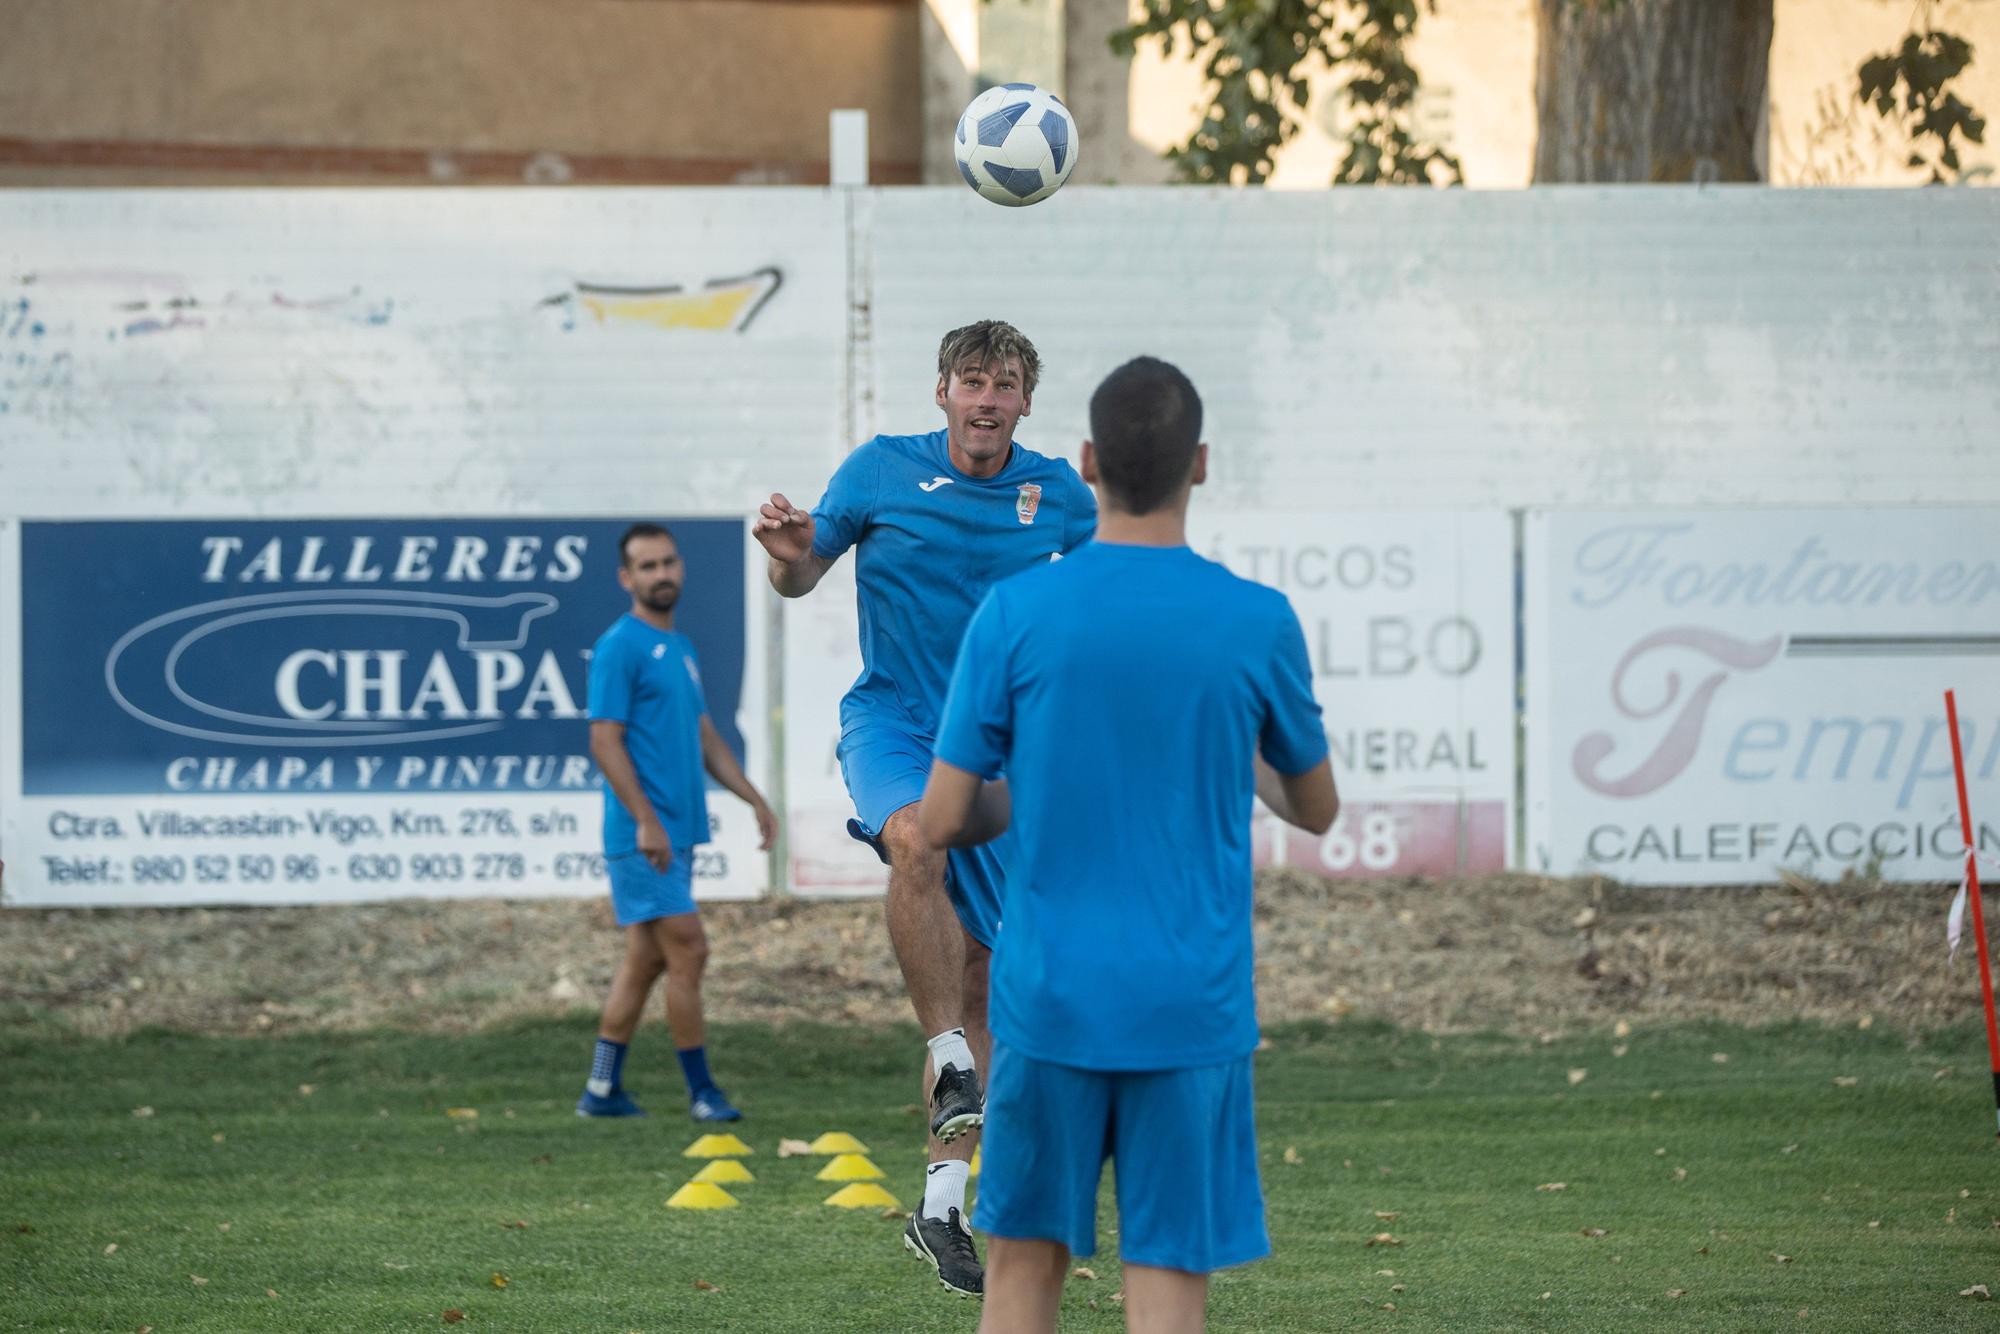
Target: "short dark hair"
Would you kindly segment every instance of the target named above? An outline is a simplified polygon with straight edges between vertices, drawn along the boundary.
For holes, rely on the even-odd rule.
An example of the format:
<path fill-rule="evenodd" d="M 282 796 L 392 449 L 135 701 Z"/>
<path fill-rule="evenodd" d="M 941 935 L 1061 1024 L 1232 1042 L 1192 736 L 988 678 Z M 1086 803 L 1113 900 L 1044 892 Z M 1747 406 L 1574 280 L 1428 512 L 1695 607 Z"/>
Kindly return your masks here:
<path fill-rule="evenodd" d="M 1138 356 L 1111 372 L 1093 393 L 1089 407 L 1090 428 L 1102 485 L 1119 506 L 1130 514 L 1145 514 L 1162 507 L 1188 480 L 1200 440 L 1202 421 L 1201 398 L 1185 374 L 1172 364 L 1151 356 Z"/>
<path fill-rule="evenodd" d="M 632 524 L 622 535 L 618 544 L 621 566 L 629 564 L 628 544 L 636 538 L 665 537 L 678 546 L 678 542 L 673 533 L 666 527 L 657 523 L 645 521 Z"/>
<path fill-rule="evenodd" d="M 950 331 L 941 340 L 938 357 L 938 372 L 941 379 L 947 379 L 964 364 L 973 363 L 982 367 L 996 363 L 1003 364 L 1010 357 L 1018 359 L 1021 365 L 1023 395 L 1031 395 L 1039 379 L 1040 358 L 1032 342 L 1011 324 L 997 320 L 985 320 Z"/>

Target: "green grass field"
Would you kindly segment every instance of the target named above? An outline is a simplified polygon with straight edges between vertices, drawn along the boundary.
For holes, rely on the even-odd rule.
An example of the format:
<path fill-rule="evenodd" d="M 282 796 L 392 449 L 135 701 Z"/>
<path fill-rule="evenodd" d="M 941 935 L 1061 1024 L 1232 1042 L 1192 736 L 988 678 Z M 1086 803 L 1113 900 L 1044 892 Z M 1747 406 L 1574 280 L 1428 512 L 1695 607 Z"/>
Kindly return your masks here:
<path fill-rule="evenodd" d="M 914 1204 L 920 1160 L 910 1032 L 859 1032 L 805 1025 L 720 1030 L 710 1040 L 719 1074 L 753 1116 L 739 1128 L 756 1150 L 738 1210 L 669 1212 L 662 1201 L 700 1165 L 680 1155 L 693 1137 L 658 1027 L 641 1032 L 627 1084 L 659 1114 L 638 1123 L 580 1123 L 569 1110 L 589 1047 L 590 1019 L 460 1037 L 392 1033 L 244 1040 L 152 1033 L 117 1042 L 10 1033 L 0 1037 L 0 1330 L 429 1330 L 457 1310 L 470 1330 L 946 1331 L 973 1327 L 978 1308 L 947 1295 L 899 1245 L 900 1220 L 824 1207 L 815 1158 L 778 1159 L 777 1140 L 842 1128 L 869 1142 L 894 1194 Z M 1556 1041 L 1430 1036 L 1354 1024 L 1280 1029 L 1258 1060 L 1262 1157 L 1276 1258 L 1215 1281 L 1211 1327 L 1246 1330 L 1537 1328 L 1994 1328 L 2000 1307 L 1958 1295 L 1974 1283 L 2000 1290 L 2000 1191 L 1981 1035 L 1966 1029 L 1915 1039 L 1878 1030 L 1696 1028 Z M 1064 1329 L 1119 1329 L 1118 1268 L 1107 1208 L 1102 1249 L 1066 1296 Z"/>

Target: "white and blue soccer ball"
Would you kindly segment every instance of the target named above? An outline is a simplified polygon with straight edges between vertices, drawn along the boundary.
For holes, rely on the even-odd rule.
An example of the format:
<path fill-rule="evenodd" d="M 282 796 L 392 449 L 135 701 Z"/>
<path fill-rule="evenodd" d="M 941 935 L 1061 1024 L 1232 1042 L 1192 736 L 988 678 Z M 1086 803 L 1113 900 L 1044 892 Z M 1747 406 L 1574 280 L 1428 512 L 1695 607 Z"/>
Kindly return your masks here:
<path fill-rule="evenodd" d="M 1031 83 L 1011 83 L 988 89 L 969 102 L 957 124 L 954 146 L 958 166 L 967 184 L 988 201 L 1012 207 L 1034 204 L 1050 196 L 1068 180 L 1077 160 L 1078 137 L 1074 119 L 1059 98 Z"/>

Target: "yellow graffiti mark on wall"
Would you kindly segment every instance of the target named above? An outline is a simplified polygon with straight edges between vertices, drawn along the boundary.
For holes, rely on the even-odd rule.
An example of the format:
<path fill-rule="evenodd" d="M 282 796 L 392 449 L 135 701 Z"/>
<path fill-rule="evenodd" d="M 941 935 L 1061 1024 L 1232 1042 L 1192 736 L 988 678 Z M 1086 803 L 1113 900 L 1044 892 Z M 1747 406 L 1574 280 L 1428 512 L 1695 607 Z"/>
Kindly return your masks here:
<path fill-rule="evenodd" d="M 616 323 L 637 324 L 662 329 L 741 331 L 777 288 L 781 280 L 777 269 L 765 269 L 740 277 L 713 280 L 694 292 L 677 287 L 616 287 L 577 283 L 576 300 L 600 326 Z"/>

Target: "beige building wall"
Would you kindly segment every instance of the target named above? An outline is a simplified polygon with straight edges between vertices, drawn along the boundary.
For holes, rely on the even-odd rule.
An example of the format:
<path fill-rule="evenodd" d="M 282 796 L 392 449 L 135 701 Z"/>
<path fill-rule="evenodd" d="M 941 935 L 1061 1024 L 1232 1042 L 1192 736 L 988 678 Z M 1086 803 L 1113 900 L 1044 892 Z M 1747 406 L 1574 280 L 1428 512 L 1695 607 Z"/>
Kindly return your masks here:
<path fill-rule="evenodd" d="M 1912 185 L 1927 178 L 1904 165 L 1908 150 L 1899 132 L 1853 101 L 1857 67 L 1865 58 L 1900 45 L 1912 16 L 1908 0 L 1776 0 L 1770 71 L 1769 179 L 1776 184 Z M 1535 68 L 1537 49 L 1534 0 L 1438 0 L 1437 12 L 1424 16 L 1410 54 L 1423 83 L 1417 111 L 1418 125 L 1460 157 L 1468 187 L 1517 188 L 1530 184 L 1536 135 Z M 1182 51 L 1170 62 L 1149 42 L 1127 70 L 1130 138 L 1151 155 L 1184 141 L 1198 122 L 1206 100 L 1200 67 Z M 1968 38 L 1975 48 L 1974 64 L 1959 81 L 1960 96 L 1994 121 L 1987 143 L 1961 153 L 1974 180 L 1990 183 L 2000 159 L 2000 4 L 1992 0 L 1944 0 L 1935 9 L 1936 26 Z M 1298 137 L 1281 152 L 1271 183 L 1279 188 L 1322 188 L 1331 180 L 1343 152 L 1334 80 L 1322 69 L 1309 72 L 1314 102 Z M 1118 22 L 1115 15 L 1102 17 L 1099 33 L 1072 35 L 1071 70 L 1105 50 L 1102 35 Z M 1130 170 L 1131 154 L 1121 147 L 1111 163 L 1115 180 L 1163 179 L 1164 169 Z M 1107 163 L 1086 137 L 1080 173 Z M 1072 6 L 1096 4 L 1101 12 L 1106 0 L 1069 0 Z"/>
<path fill-rule="evenodd" d="M 828 111 L 860 107 L 870 111 L 872 179 L 907 182 L 918 175 L 918 26 L 915 0 L 0 0 L 0 184 L 311 182 L 800 182 L 826 179 Z"/>

